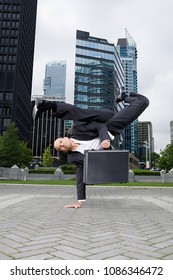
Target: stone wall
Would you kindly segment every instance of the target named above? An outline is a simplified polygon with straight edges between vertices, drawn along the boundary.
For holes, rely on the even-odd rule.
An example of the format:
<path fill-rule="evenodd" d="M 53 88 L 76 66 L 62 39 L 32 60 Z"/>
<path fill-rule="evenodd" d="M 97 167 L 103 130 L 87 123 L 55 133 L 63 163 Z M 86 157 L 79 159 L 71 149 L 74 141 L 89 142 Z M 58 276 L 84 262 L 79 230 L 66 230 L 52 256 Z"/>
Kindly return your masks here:
<path fill-rule="evenodd" d="M 161 176 L 161 182 L 164 183 L 172 183 L 173 181 L 173 169 L 171 169 L 167 174 L 165 170 L 161 170 L 160 172 Z"/>

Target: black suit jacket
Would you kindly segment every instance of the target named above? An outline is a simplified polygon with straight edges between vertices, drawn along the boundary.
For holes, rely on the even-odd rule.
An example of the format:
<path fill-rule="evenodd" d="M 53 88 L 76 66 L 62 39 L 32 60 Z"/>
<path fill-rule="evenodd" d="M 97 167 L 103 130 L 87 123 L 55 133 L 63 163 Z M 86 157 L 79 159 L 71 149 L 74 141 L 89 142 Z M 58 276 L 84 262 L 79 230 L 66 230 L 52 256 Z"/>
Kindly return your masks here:
<path fill-rule="evenodd" d="M 105 124 L 95 122 L 89 123 L 79 122 L 75 122 L 73 126 L 72 130 L 69 136 L 71 138 L 73 138 L 77 140 L 82 140 L 86 141 L 87 140 L 91 140 L 98 137 L 100 138 L 101 142 L 106 139 L 110 139 L 107 128 Z M 74 162 L 75 163 L 83 161 L 83 156 L 81 153 L 77 152 L 69 152 L 68 155 L 68 159 L 70 163 Z"/>

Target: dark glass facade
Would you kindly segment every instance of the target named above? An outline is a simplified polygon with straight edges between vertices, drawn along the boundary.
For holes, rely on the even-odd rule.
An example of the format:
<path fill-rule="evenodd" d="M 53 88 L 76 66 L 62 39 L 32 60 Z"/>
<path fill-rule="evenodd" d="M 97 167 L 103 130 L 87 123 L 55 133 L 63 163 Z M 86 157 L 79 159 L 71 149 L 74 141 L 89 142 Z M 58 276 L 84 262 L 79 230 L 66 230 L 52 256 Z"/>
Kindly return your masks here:
<path fill-rule="evenodd" d="M 119 111 L 123 108 L 123 104 L 121 103 L 116 104 L 115 99 L 117 95 L 117 88 L 124 85 L 124 72 L 118 49 L 116 48 L 114 44 L 110 43 L 105 39 L 90 36 L 89 32 L 81 31 L 77 30 L 76 35 L 76 46 L 75 69 L 75 82 L 74 101 L 74 105 L 82 108 L 91 109 L 100 109 L 104 108 L 109 109 L 115 112 Z M 114 141 L 113 145 L 117 148 L 123 148 L 123 135 L 118 135 Z"/>
<path fill-rule="evenodd" d="M 124 74 L 122 65 L 117 51 L 114 45 L 110 43 L 105 39 L 90 36 L 89 32 L 86 32 L 77 30 L 76 37 L 76 48 L 75 71 L 75 85 L 74 100 L 74 104 L 82 108 L 97 109 L 104 108 L 108 108 L 114 111 L 118 110 L 117 109 L 117 104 L 115 103 L 115 99 L 117 92 L 117 86 L 123 85 L 124 78 Z"/>
<path fill-rule="evenodd" d="M 36 20 L 37 0 L 0 0 L 0 135 L 3 135 L 4 131 L 6 131 L 7 127 L 11 122 L 15 122 L 19 130 L 21 140 L 23 140 L 31 144 L 31 90 L 32 84 L 33 62 L 34 49 Z"/>

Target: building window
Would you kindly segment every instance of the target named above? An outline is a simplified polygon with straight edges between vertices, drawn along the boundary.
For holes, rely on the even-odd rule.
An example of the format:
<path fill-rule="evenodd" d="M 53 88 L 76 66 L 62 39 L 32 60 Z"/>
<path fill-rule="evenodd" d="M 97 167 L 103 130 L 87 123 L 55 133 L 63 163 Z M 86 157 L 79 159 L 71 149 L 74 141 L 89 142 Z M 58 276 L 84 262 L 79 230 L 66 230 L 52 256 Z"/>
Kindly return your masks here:
<path fill-rule="evenodd" d="M 8 20 L 3 20 L 2 23 L 2 27 L 10 27 L 10 21 Z"/>
<path fill-rule="evenodd" d="M 7 61 L 7 55 L 0 55 L 0 61 L 4 62 Z"/>
<path fill-rule="evenodd" d="M 11 4 L 5 4 L 4 6 L 4 10 L 8 11 L 12 10 L 12 8 Z"/>
<path fill-rule="evenodd" d="M 13 93 L 11 92 L 6 92 L 5 95 L 5 100 L 7 101 L 11 101 L 13 96 Z"/>
<path fill-rule="evenodd" d="M 11 115 L 11 107 L 7 106 L 5 106 L 4 109 L 4 115 L 9 116 Z"/>
<path fill-rule="evenodd" d="M 7 70 L 10 71 L 15 71 L 15 64 L 7 64 Z"/>
<path fill-rule="evenodd" d="M 5 71 L 6 69 L 6 64 L 0 64 L 0 70 L 1 70 Z"/>
<path fill-rule="evenodd" d="M 1 39 L 1 43 L 4 44 L 8 44 L 9 40 L 8 38 L 2 37 Z"/>
<path fill-rule="evenodd" d="M 3 126 L 6 127 L 4 126 L 8 127 L 6 126 L 10 125 L 11 120 L 6 118 L 4 118 L 3 121 Z"/>
<path fill-rule="evenodd" d="M 18 32 L 19 34 L 18 30 L 15 29 L 11 29 L 11 32 L 10 32 L 12 36 L 18 36 Z"/>
<path fill-rule="evenodd" d="M 15 45 L 17 45 L 17 40 L 18 42 L 17 38 L 10 38 L 10 44 Z"/>
<path fill-rule="evenodd" d="M 9 35 L 9 29 L 2 29 L 1 33 L 2 33 L 3 36 L 5 36 Z"/>

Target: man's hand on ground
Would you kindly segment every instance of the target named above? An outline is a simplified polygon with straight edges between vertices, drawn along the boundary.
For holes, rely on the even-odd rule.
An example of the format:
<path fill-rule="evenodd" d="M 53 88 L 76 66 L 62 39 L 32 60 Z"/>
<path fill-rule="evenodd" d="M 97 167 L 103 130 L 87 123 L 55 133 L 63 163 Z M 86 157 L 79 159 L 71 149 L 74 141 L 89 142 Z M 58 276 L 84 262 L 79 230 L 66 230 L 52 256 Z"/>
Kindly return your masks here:
<path fill-rule="evenodd" d="M 81 208 L 83 206 L 83 202 L 81 201 L 73 204 L 67 205 L 64 206 L 64 208 Z"/>

